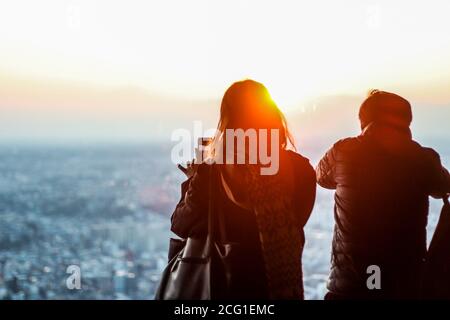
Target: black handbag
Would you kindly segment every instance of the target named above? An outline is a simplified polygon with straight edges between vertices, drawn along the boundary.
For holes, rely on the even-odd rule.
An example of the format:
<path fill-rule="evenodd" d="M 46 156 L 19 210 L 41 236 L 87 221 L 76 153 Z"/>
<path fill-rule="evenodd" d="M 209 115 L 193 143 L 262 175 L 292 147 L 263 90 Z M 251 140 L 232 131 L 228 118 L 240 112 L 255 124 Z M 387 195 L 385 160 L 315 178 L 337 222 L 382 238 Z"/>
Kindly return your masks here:
<path fill-rule="evenodd" d="M 155 296 L 155 300 L 203 300 L 228 298 L 232 289 L 234 271 L 237 263 L 237 253 L 238 249 L 237 244 L 226 242 L 226 237 L 222 211 L 215 207 L 215 202 L 216 194 L 214 187 L 217 180 L 217 170 L 216 165 L 211 164 L 209 168 L 209 189 L 208 210 L 208 229 L 206 238 L 197 238 L 189 237 L 184 240 L 179 240 L 171 239 L 171 256 L 175 250 L 180 250 L 171 259 L 162 274 L 161 280 Z M 220 233 L 220 238 L 215 235 L 215 219 L 218 218 Z"/>
<path fill-rule="evenodd" d="M 450 207 L 448 197 L 444 198 L 444 202 L 436 229 L 433 235 L 428 251 L 424 270 L 423 283 L 423 297 L 427 299 L 450 299 Z"/>

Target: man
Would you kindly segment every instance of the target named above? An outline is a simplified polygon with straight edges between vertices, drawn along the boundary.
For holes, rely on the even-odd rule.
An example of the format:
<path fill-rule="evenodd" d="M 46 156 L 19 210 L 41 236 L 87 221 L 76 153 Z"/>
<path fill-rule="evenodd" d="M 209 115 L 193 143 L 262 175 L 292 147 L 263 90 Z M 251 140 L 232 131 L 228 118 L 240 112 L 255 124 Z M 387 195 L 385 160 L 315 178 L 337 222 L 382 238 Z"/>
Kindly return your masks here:
<path fill-rule="evenodd" d="M 374 299 L 419 298 L 420 272 L 426 253 L 426 228 L 429 202 L 428 196 L 439 198 L 445 197 L 450 191 L 450 177 L 448 171 L 442 167 L 439 156 L 433 149 L 423 147 L 413 140 L 409 126 L 412 120 L 412 112 L 409 102 L 396 94 L 373 90 L 362 104 L 359 111 L 359 117 L 362 131 L 359 136 L 340 140 L 328 151 L 317 166 L 316 171 L 318 184 L 327 189 L 335 189 L 335 225 L 332 249 L 332 263 L 326 299 Z"/>

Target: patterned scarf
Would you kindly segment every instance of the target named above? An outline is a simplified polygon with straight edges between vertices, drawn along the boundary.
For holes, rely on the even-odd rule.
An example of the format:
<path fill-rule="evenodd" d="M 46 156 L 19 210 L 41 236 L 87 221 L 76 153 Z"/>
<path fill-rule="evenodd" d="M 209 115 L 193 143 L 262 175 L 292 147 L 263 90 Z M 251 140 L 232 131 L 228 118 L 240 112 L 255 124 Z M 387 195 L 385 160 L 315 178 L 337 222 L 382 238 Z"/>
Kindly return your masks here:
<path fill-rule="evenodd" d="M 303 299 L 303 291 L 301 261 L 301 253 L 303 242 L 302 233 L 299 229 L 293 204 L 293 189 L 292 168 L 283 166 L 276 175 L 261 175 L 259 165 L 245 165 L 245 167 L 239 170 L 244 183 L 248 200 L 247 207 L 255 213 L 262 250 L 269 294 L 270 299 Z"/>

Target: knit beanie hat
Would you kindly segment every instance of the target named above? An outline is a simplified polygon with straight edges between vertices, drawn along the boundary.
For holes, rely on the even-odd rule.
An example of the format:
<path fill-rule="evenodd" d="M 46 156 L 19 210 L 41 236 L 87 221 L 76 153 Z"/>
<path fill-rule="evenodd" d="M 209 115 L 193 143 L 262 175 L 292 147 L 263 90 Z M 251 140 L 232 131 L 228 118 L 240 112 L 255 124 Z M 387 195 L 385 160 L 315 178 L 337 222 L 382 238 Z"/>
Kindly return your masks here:
<path fill-rule="evenodd" d="M 360 107 L 359 112 L 359 117 L 361 124 L 361 128 L 363 129 L 372 122 L 390 125 L 401 128 L 409 128 L 412 121 L 412 112 L 410 103 L 405 99 L 396 94 L 377 90 L 372 90 Z"/>

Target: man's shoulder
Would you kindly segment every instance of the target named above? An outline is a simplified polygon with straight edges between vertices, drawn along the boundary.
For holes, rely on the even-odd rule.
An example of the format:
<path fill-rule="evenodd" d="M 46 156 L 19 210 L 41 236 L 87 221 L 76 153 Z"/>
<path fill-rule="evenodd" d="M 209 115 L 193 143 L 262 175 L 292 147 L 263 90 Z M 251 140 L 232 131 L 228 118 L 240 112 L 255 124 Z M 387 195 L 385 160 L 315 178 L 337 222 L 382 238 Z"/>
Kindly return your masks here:
<path fill-rule="evenodd" d="M 413 140 L 412 142 L 415 149 L 415 152 L 419 154 L 422 158 L 422 159 L 434 162 L 435 160 L 440 161 L 440 157 L 439 153 L 432 148 L 430 147 L 423 146 L 419 143 Z"/>
<path fill-rule="evenodd" d="M 348 151 L 356 149 L 360 147 L 362 141 L 360 137 L 347 137 L 342 139 L 341 139 L 334 143 L 331 149 L 331 150 L 336 151 Z"/>

